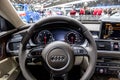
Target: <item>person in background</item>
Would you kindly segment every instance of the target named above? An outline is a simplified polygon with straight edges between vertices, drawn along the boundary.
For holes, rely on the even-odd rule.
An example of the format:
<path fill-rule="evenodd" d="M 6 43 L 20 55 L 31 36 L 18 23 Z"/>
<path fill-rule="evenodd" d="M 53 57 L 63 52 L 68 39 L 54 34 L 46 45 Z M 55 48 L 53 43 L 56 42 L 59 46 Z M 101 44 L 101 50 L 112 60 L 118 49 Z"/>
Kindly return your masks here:
<path fill-rule="evenodd" d="M 95 10 L 94 8 L 93 15 L 97 15 L 98 11 L 97 7 Z"/>
<path fill-rule="evenodd" d="M 72 10 L 70 12 L 70 16 L 74 18 L 75 18 L 76 13 L 77 13 L 75 9 L 73 7 Z"/>
<path fill-rule="evenodd" d="M 91 13 L 90 12 L 90 8 L 86 7 L 85 8 L 85 15 L 90 15 Z"/>
<path fill-rule="evenodd" d="M 76 15 L 76 11 L 73 7 L 71 11 L 70 10 L 70 15 Z"/>
<path fill-rule="evenodd" d="M 80 15 L 85 15 L 85 9 L 83 8 L 81 8 L 79 14 Z"/>
<path fill-rule="evenodd" d="M 101 7 L 99 10 L 98 8 L 97 15 L 101 16 L 99 15 L 101 15 L 103 11 Z"/>

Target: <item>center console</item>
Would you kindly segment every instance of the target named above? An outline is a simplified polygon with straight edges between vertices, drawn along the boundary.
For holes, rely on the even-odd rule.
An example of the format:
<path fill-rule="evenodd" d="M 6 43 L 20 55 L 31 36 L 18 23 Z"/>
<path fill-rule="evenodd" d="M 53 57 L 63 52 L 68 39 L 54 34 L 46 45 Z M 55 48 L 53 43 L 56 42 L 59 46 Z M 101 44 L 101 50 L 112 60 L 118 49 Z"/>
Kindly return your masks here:
<path fill-rule="evenodd" d="M 102 74 L 118 74 L 120 70 L 120 41 L 110 40 L 96 40 L 97 47 L 98 51 L 98 56 L 99 54 L 98 60 L 96 66 L 97 64 L 96 68 L 96 72 Z"/>
<path fill-rule="evenodd" d="M 99 39 L 95 40 L 96 41 L 98 56 L 96 67 L 96 71 L 95 72 L 99 74 L 108 74 L 113 75 L 113 74 L 118 76 L 119 78 L 120 74 L 120 22 L 114 21 L 116 22 L 110 21 L 103 21 L 101 24 L 101 29 L 100 27 L 101 31 L 100 29 Z"/>

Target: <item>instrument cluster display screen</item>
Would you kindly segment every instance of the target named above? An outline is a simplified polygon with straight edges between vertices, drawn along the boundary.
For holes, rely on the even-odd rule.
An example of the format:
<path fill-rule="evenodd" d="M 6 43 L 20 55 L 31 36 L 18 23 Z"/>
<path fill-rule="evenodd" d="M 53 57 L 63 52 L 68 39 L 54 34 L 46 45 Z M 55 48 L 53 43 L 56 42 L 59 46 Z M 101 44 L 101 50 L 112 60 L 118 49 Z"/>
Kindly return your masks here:
<path fill-rule="evenodd" d="M 100 39 L 109 39 L 116 40 L 120 40 L 120 23 L 116 22 L 118 23 L 114 22 L 103 22 L 101 28 Z"/>

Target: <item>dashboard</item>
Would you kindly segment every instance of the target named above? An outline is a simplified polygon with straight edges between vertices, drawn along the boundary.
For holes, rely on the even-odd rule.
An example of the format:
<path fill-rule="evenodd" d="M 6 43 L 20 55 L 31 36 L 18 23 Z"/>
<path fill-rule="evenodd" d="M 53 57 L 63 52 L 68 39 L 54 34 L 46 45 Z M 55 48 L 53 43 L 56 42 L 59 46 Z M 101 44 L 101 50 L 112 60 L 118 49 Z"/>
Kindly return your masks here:
<path fill-rule="evenodd" d="M 43 48 L 48 44 L 54 41 L 62 41 L 68 43 L 73 46 L 78 46 L 80 45 L 85 46 L 87 43 L 87 41 L 81 32 L 78 31 L 70 28 L 71 27 L 63 23 L 62 25 L 56 25 L 58 24 L 54 25 L 44 26 L 44 29 L 38 29 L 35 31 L 34 32 L 32 36 L 28 42 L 26 47 L 29 48 L 34 47 L 38 47 L 38 46 Z M 7 52 L 13 55 L 17 55 L 16 56 L 18 55 L 19 47 L 21 41 L 23 37 L 26 33 L 26 31 L 20 31 L 20 32 L 13 34 L 9 40 L 6 47 Z M 67 28 L 64 28 L 64 26 L 67 26 Z"/>
<path fill-rule="evenodd" d="M 120 35 L 120 22 L 116 21 L 103 21 L 102 23 L 101 21 L 100 30 L 98 31 L 91 31 L 92 34 L 96 42 L 97 48 L 98 60 L 96 65 L 96 69 L 95 71 L 96 73 L 105 74 L 118 74 L 118 70 L 120 69 Z M 83 33 L 78 30 L 71 29 L 71 26 L 67 24 L 63 23 L 62 25 L 56 24 L 52 25 L 52 24 L 42 26 L 45 27 L 40 29 L 39 28 L 35 30 L 32 36 L 28 42 L 26 48 L 27 46 L 27 50 L 28 49 L 39 46 L 41 48 L 43 48 L 48 44 L 54 41 L 62 41 L 66 42 L 75 47 L 81 45 L 81 46 L 85 46 L 89 45 L 86 43 L 88 43 L 86 39 L 83 35 Z M 19 47 L 21 40 L 22 42 L 23 37 L 26 33 L 28 29 L 24 29 L 24 30 L 19 31 L 11 35 L 8 40 L 6 46 L 6 51 L 8 55 L 14 56 L 18 56 Z M 0 46 L 0 57 L 1 55 L 1 44 Z"/>

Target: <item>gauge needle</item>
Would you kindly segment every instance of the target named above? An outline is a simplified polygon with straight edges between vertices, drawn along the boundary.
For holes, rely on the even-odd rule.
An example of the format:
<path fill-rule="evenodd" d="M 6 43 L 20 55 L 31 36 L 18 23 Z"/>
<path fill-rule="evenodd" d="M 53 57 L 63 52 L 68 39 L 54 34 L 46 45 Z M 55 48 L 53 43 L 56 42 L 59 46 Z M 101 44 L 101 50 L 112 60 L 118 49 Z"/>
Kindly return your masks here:
<path fill-rule="evenodd" d="M 44 40 L 45 45 L 46 45 L 46 41 L 47 37 L 45 35 Z"/>

